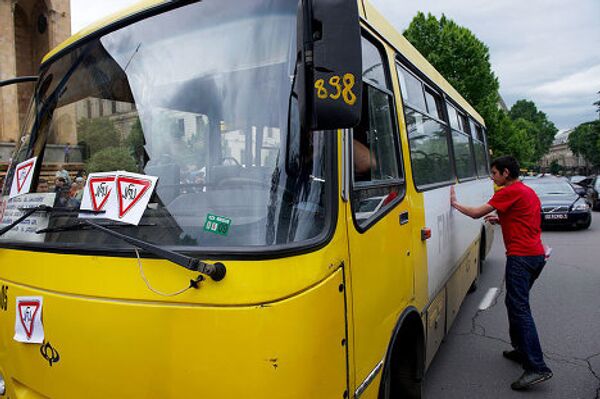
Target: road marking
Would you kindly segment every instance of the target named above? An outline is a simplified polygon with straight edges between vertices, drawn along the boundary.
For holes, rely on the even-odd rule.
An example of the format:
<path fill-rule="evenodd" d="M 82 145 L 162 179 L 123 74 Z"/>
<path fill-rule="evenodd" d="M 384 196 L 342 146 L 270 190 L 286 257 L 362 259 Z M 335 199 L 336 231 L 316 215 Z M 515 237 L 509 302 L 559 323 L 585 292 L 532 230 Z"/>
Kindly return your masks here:
<path fill-rule="evenodd" d="M 485 310 L 489 308 L 493 302 L 499 291 L 499 288 L 490 288 L 484 297 L 479 306 L 479 310 Z"/>

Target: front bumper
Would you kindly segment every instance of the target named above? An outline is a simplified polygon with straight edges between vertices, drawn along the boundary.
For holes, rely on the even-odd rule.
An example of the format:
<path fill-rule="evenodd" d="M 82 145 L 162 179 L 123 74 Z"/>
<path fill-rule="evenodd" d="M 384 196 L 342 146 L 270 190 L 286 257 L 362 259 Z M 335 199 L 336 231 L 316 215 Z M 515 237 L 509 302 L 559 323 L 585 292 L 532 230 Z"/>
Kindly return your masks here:
<path fill-rule="evenodd" d="M 591 218 L 591 214 L 590 210 L 585 212 L 579 212 L 557 213 L 542 213 L 541 217 L 541 221 L 542 227 L 561 226 L 581 226 L 590 223 Z"/>

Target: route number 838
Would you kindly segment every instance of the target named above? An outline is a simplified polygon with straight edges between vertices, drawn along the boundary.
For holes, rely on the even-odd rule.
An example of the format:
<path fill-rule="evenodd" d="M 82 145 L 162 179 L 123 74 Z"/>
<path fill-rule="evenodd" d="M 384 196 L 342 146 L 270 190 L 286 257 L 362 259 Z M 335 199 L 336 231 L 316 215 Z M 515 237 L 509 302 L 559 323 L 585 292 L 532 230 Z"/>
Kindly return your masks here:
<path fill-rule="evenodd" d="M 316 90 L 317 97 L 320 99 L 325 99 L 329 98 L 335 100 L 342 99 L 347 105 L 355 105 L 357 98 L 352 90 L 355 85 L 355 78 L 353 74 L 347 73 L 341 77 L 337 75 L 332 76 L 328 81 L 328 85 L 327 86 L 324 79 L 320 79 L 316 80 L 314 86 Z"/>

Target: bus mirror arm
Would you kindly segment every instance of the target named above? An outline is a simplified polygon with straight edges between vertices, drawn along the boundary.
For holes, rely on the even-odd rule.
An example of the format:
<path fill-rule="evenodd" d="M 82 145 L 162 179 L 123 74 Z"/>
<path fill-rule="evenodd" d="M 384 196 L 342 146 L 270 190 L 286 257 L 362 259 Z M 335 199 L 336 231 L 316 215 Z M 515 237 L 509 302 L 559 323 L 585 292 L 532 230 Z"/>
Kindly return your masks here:
<path fill-rule="evenodd" d="M 6 80 L 0 81 L 0 87 L 6 86 L 14 84 L 30 82 L 35 82 L 38 80 L 38 76 L 21 76 L 23 77 L 18 77 Z"/>
<path fill-rule="evenodd" d="M 84 224 L 88 225 L 93 228 L 133 245 L 134 246 L 145 250 L 155 255 L 172 262 L 189 270 L 195 271 L 208 276 L 215 281 L 220 281 L 226 276 L 226 269 L 225 265 L 219 262 L 212 264 L 206 263 L 196 258 L 194 258 L 178 253 L 130 236 L 122 234 L 93 222 L 89 220 L 84 220 Z"/>

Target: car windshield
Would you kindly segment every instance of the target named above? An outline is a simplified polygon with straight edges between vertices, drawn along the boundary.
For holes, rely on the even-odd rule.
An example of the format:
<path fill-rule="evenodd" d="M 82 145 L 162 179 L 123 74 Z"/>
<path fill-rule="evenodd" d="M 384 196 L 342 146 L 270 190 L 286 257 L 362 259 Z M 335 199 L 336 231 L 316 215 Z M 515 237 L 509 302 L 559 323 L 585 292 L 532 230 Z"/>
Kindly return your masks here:
<path fill-rule="evenodd" d="M 326 233 L 331 208 L 330 194 L 333 172 L 333 134 L 313 132 L 303 147 L 303 160 L 293 173 L 286 172 L 286 152 L 289 112 L 298 103 L 290 101 L 296 61 L 296 26 L 297 0 L 210 0 L 181 6 L 123 27 L 75 46 L 42 69 L 28 118 L 7 175 L 3 191 L 3 207 L 12 210 L 3 214 L 2 225 L 9 224 L 18 206 L 7 199 L 16 164 L 38 156 L 31 193 L 14 199 L 78 209 L 89 172 L 126 171 L 158 177 L 158 183 L 139 225 L 118 228 L 124 233 L 156 243 L 190 250 L 241 251 L 320 241 Z M 0 241 L 11 243 L 35 242 L 61 247 L 92 249 L 126 248 L 126 244 L 93 230 L 54 232 L 41 237 L 21 231 L 7 233 Z M 49 227 L 67 226 L 77 222 L 77 212 L 56 212 L 47 217 Z M 216 234 L 205 226 L 216 217 L 230 225 L 226 234 Z"/>
<path fill-rule="evenodd" d="M 541 182 L 527 181 L 527 185 L 531 187 L 539 196 L 548 195 L 571 195 L 576 193 L 570 184 L 566 182 Z"/>

